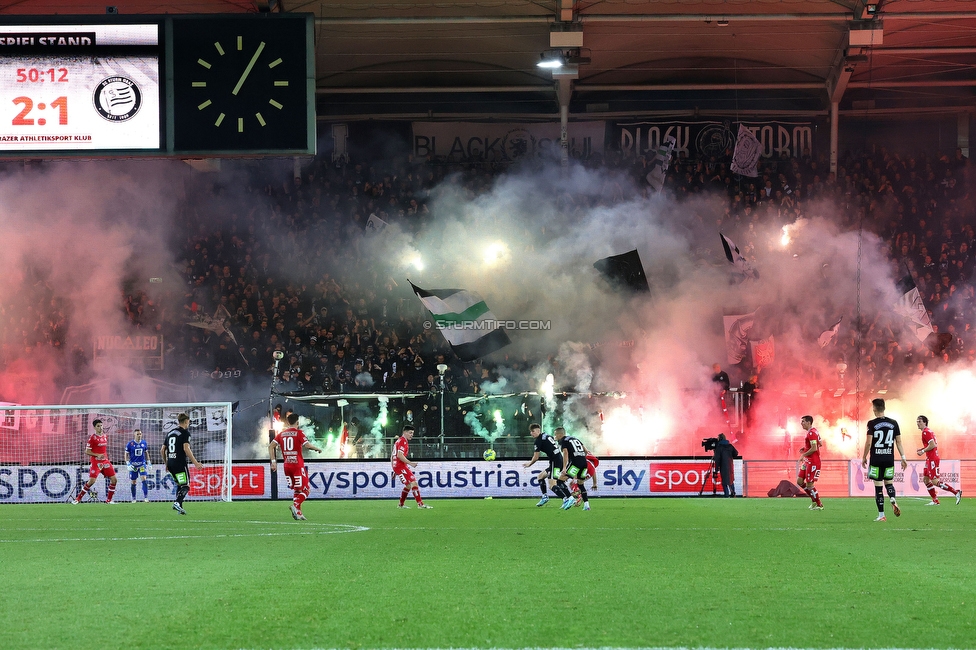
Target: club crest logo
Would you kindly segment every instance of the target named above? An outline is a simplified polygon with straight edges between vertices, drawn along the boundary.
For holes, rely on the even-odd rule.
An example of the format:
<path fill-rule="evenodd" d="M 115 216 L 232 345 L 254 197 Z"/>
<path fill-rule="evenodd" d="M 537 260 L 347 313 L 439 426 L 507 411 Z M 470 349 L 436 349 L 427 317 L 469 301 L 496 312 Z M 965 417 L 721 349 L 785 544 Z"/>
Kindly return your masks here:
<path fill-rule="evenodd" d="M 93 94 L 93 102 L 96 110 L 102 118 L 114 122 L 119 122 L 129 120 L 138 113 L 142 103 L 141 91 L 135 82 L 127 77 L 113 76 L 102 80 L 96 87 Z"/>

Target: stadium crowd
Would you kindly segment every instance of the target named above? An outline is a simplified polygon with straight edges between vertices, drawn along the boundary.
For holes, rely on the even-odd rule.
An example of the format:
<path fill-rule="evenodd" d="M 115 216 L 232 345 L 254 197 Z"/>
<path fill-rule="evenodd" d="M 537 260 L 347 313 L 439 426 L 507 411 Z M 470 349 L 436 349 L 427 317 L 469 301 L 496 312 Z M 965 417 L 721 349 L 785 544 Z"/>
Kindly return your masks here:
<path fill-rule="evenodd" d="M 182 288 L 152 295 L 149 288 L 124 292 L 120 305 L 133 327 L 164 334 L 168 365 L 215 378 L 270 377 L 273 351 L 282 351 L 279 392 L 429 391 L 439 384 L 436 365 L 449 364 L 445 378 L 449 392 L 476 393 L 498 377 L 489 363 L 460 364 L 438 332 L 422 329 L 422 305 L 396 280 L 358 263 L 369 215 L 419 233 L 433 222 L 429 192 L 449 175 L 460 179 L 469 198 L 486 191 L 505 166 L 449 164 L 405 155 L 395 162 L 317 159 L 296 178 L 256 162 L 233 191 L 202 175 L 183 200 L 180 228 L 190 235 L 178 243 Z M 706 193 L 723 197 L 725 213 L 710 217 L 717 229 L 731 236 L 748 259 L 756 257 L 758 225 L 791 223 L 825 200 L 837 205 L 842 228 L 871 230 L 889 244 L 892 267 L 911 271 L 938 334 L 923 344 L 899 343 L 891 328 L 895 315 L 881 313 L 861 321 L 862 386 L 884 388 L 901 378 L 963 358 L 976 358 L 971 330 L 976 327 L 971 182 L 971 165 L 960 149 L 947 154 L 905 156 L 878 148 L 843 155 L 837 175 L 828 173 L 824 155 L 763 160 L 757 180 L 740 177 L 729 171 L 730 158 L 676 159 L 669 170 L 665 189 L 681 200 Z M 68 316 L 59 296 L 40 277 L 12 304 L 0 305 L 5 362 L 14 351 L 41 346 L 64 347 Z M 646 193 L 648 159 L 625 159 L 610 153 L 594 165 L 629 174 Z M 847 313 L 835 343 L 837 360 L 852 363 L 858 349 L 855 313 Z M 603 200 L 611 204 L 634 198 L 614 183 Z M 506 357 L 504 364 L 516 370 L 529 367 L 535 359 Z M 72 350 L 73 363 L 85 364 L 85 350 Z M 281 260 L 282 251 L 301 251 L 295 259 Z"/>

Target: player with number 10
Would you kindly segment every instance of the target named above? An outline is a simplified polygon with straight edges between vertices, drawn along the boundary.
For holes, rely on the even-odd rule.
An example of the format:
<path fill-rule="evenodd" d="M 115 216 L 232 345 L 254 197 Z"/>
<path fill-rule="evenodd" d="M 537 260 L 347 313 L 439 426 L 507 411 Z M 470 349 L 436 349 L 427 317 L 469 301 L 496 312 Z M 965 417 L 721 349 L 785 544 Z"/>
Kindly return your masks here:
<path fill-rule="evenodd" d="M 306 500 L 310 492 L 309 480 L 303 457 L 303 449 L 307 448 L 322 453 L 321 449 L 308 440 L 303 431 L 297 427 L 299 416 L 294 413 L 289 413 L 285 418 L 288 427 L 277 434 L 269 444 L 270 464 L 270 469 L 272 473 L 277 471 L 276 463 L 278 450 L 282 455 L 287 484 L 293 491 L 293 503 L 290 508 L 293 518 L 297 520 L 307 520 L 301 510 L 302 503 Z"/>

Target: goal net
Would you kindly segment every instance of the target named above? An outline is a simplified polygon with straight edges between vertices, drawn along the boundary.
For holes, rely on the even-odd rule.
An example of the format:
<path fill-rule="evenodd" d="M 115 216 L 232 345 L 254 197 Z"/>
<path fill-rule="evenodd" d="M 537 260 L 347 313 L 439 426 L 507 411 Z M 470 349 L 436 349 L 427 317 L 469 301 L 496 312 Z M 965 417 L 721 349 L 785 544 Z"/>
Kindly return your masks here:
<path fill-rule="evenodd" d="M 74 497 L 89 478 L 90 457 L 83 453 L 89 437 L 94 431 L 93 422 L 100 418 L 107 441 L 108 458 L 115 467 L 117 482 L 114 501 L 173 501 L 176 490 L 175 481 L 166 471 L 165 460 L 159 455 L 165 436 L 178 426 L 177 419 L 182 412 L 189 415 L 190 450 L 205 469 L 198 470 L 190 464 L 190 491 L 188 500 L 231 500 L 230 484 L 232 453 L 232 403 L 200 403 L 189 404 L 88 405 L 68 406 L 0 406 L 0 503 L 28 503 L 65 502 Z M 131 477 L 125 458 L 127 444 L 133 440 L 135 429 L 141 430 L 150 463 L 145 474 L 146 492 L 142 491 L 142 472 L 137 473 L 135 500 L 131 494 Z M 104 501 L 109 480 L 100 474 L 93 485 L 94 500 Z"/>

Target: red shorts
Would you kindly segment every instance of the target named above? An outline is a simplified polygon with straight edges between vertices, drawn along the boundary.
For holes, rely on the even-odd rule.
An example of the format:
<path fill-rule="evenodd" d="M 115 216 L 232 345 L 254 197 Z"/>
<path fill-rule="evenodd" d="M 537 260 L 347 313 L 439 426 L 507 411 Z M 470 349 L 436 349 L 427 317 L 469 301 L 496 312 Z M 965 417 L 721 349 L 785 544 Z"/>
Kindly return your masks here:
<path fill-rule="evenodd" d="M 89 474 L 89 478 L 94 479 L 100 474 L 110 478 L 116 475 L 115 469 L 110 461 L 97 461 L 90 464 Z"/>
<path fill-rule="evenodd" d="M 298 491 L 308 488 L 308 478 L 307 469 L 304 465 L 300 466 L 294 465 L 284 465 L 284 470 L 287 486 L 292 489 Z"/>
<path fill-rule="evenodd" d="M 813 483 L 819 479 L 820 473 L 820 469 L 819 464 L 815 464 L 810 461 L 803 461 L 800 468 L 798 476 L 798 482 Z"/>
<path fill-rule="evenodd" d="M 923 472 L 923 476 L 934 481 L 939 479 L 939 469 L 940 459 L 926 459 Z"/>
<path fill-rule="evenodd" d="M 395 474 L 404 486 L 411 484 L 415 481 L 414 475 L 409 467 L 407 467 L 395 472 Z"/>

